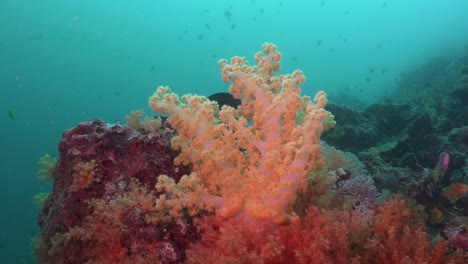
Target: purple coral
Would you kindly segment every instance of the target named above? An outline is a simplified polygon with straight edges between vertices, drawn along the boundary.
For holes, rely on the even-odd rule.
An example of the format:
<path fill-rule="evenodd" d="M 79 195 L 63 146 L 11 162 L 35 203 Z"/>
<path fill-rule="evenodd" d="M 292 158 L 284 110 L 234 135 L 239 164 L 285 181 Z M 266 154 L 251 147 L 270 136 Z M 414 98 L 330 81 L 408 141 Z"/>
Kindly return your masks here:
<path fill-rule="evenodd" d="M 379 196 L 379 192 L 377 188 L 374 183 L 373 179 L 369 177 L 356 177 L 350 179 L 338 182 L 336 190 L 339 195 L 345 196 L 349 196 L 353 197 L 360 203 L 365 203 L 365 201 L 372 202 Z"/>

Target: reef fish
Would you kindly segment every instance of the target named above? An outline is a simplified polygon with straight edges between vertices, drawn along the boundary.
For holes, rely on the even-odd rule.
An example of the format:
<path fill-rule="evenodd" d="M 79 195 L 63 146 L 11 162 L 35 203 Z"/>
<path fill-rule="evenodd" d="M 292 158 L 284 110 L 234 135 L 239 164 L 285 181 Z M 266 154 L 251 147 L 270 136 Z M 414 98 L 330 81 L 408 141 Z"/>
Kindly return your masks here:
<path fill-rule="evenodd" d="M 11 119 L 15 119 L 16 118 L 16 114 L 14 110 L 15 109 L 8 109 L 8 114 Z"/>
<path fill-rule="evenodd" d="M 212 95 L 208 96 L 208 100 L 209 99 L 212 101 L 216 101 L 221 108 L 223 105 L 227 105 L 232 107 L 235 108 L 241 104 L 241 100 L 239 99 L 234 98 L 232 94 L 224 92 L 220 92 L 222 93 L 216 93 Z"/>

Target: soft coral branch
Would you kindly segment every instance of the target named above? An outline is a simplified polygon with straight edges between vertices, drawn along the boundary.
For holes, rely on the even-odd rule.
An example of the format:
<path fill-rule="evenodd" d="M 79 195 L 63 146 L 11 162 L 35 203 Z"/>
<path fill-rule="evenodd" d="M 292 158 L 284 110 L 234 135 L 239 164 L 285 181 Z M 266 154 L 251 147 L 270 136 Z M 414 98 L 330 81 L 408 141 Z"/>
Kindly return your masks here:
<path fill-rule="evenodd" d="M 171 114 L 171 124 L 178 132 L 179 136 L 174 138 L 172 142 L 173 147 L 180 150 L 181 154 L 175 160 L 176 164 L 193 164 L 193 170 L 207 189 L 211 197 L 217 197 L 217 213 L 225 217 L 242 215 L 251 219 L 268 220 L 278 223 L 287 221 L 291 215 L 292 205 L 296 198 L 296 192 L 304 186 L 308 172 L 319 163 L 320 136 L 324 129 L 334 122 L 325 110 L 326 98 L 325 92 L 319 92 L 313 102 L 309 98 L 300 96 L 300 86 L 306 79 L 300 70 L 292 74 L 276 76 L 272 75 L 279 70 L 281 55 L 273 44 L 265 43 L 262 50 L 255 57 L 257 65 L 251 67 L 245 59 L 235 56 L 229 65 L 226 60 L 220 60 L 219 65 L 222 71 L 223 81 L 233 81 L 229 91 L 237 98 L 242 99 L 242 105 L 236 109 L 224 105 L 219 114 L 219 121 L 214 116 L 219 110 L 217 104 L 202 96 L 186 95 L 181 99 L 167 87 L 160 87 L 150 99 L 150 106 L 157 112 Z M 300 113 L 304 118 L 298 123 Z"/>

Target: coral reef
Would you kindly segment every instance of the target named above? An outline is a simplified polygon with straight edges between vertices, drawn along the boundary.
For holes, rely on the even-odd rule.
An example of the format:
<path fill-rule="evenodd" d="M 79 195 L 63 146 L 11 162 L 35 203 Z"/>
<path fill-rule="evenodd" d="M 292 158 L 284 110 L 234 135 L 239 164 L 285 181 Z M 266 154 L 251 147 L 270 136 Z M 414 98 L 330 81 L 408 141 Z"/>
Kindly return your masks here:
<path fill-rule="evenodd" d="M 237 103 L 220 106 L 206 97 L 195 95 L 178 96 L 162 85 L 150 99 L 150 107 L 158 113 L 158 117 L 144 117 L 142 111 L 130 113 L 127 126 L 91 120 L 65 132 L 59 144 L 60 155 L 56 163 L 50 156 L 42 160 L 40 178 L 53 180 L 53 193 L 37 196 L 43 205 L 37 220 L 42 231 L 31 241 L 39 263 L 414 263 L 466 263 L 467 258 L 466 183 L 467 162 L 466 127 L 459 125 L 456 130 L 446 129 L 447 122 L 434 122 L 433 115 L 416 113 L 415 108 L 408 104 L 373 105 L 361 112 L 334 105 L 327 105 L 325 92 L 318 92 L 314 99 L 301 95 L 300 87 L 306 79 L 300 70 L 280 76 L 281 55 L 274 44 L 265 43 L 262 51 L 257 53 L 253 66 L 240 57 L 220 61 L 222 80 L 232 83 L 229 90 Z M 325 139 L 331 146 L 320 140 Z"/>

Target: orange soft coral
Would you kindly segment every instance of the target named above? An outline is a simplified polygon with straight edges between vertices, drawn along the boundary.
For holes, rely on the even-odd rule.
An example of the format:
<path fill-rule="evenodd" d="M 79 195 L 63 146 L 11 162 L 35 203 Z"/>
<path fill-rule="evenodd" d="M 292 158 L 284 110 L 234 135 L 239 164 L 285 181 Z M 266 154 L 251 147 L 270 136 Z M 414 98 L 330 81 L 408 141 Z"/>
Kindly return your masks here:
<path fill-rule="evenodd" d="M 417 218 L 416 211 L 410 208 L 410 204 L 399 196 L 395 196 L 390 198 L 381 206 L 376 209 L 377 212 L 372 223 L 373 237 L 369 240 L 365 246 L 367 251 L 363 258 L 365 263 L 449 263 L 444 255 L 447 251 L 447 244 L 441 240 L 437 241 L 435 246 L 432 245 L 423 229 L 424 227 L 423 223 Z"/>
<path fill-rule="evenodd" d="M 217 104 L 201 96 L 187 95 L 180 98 L 167 87 L 159 87 L 157 91 L 150 99 L 150 105 L 154 111 L 172 115 L 170 121 L 173 128 L 177 129 L 179 136 L 174 138 L 172 142 L 173 147 L 181 151 L 174 163 L 179 164 L 193 164 L 193 170 L 214 199 L 218 215 L 229 217 L 240 216 L 258 220 L 267 220 L 276 223 L 283 223 L 291 219 L 293 205 L 298 190 L 304 189 L 308 172 L 320 163 L 319 151 L 320 147 L 320 136 L 323 130 L 333 124 L 329 114 L 325 111 L 326 97 L 324 92 L 319 92 L 313 101 L 300 95 L 300 86 L 306 79 L 300 70 L 292 74 L 273 76 L 274 72 L 279 71 L 281 55 L 273 44 L 265 43 L 262 50 L 255 57 L 257 65 L 251 67 L 245 59 L 238 57 L 232 58 L 230 65 L 225 59 L 219 62 L 222 72 L 223 81 L 232 81 L 230 92 L 237 98 L 242 99 L 242 105 L 236 109 L 224 105 L 219 114 L 219 120 L 214 117 L 219 110 Z M 298 122 L 299 113 L 303 117 L 302 121 Z"/>
<path fill-rule="evenodd" d="M 458 182 L 454 182 L 449 185 L 449 186 L 445 188 L 443 194 L 448 198 L 453 201 L 457 201 L 458 199 L 463 198 L 466 194 L 468 190 L 468 185 L 463 183 Z"/>

